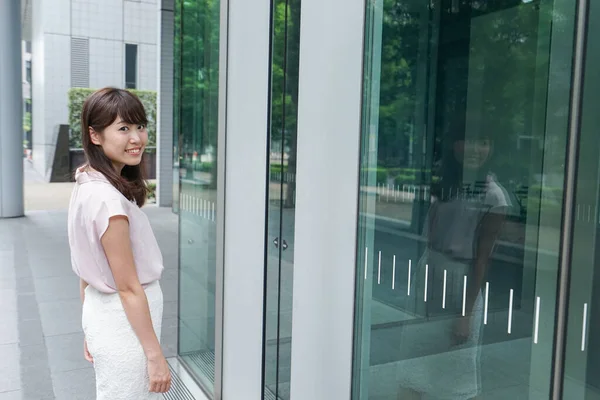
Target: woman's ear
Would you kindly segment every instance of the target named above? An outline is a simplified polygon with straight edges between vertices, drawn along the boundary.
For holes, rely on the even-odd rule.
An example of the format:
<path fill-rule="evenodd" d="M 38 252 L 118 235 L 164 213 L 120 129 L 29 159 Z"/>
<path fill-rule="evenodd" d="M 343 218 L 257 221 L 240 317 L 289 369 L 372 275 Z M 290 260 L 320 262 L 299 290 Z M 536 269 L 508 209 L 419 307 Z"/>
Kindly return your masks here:
<path fill-rule="evenodd" d="M 91 126 L 87 129 L 89 129 L 89 133 L 90 137 L 92 143 L 99 146 L 100 145 L 101 145 L 99 138 L 99 135 Z"/>

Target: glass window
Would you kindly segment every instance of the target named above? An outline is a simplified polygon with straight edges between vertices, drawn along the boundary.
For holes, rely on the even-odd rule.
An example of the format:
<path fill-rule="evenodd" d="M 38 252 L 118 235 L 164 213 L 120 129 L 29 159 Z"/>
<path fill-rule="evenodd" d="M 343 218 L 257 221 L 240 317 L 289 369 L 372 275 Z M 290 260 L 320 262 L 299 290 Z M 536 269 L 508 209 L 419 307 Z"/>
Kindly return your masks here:
<path fill-rule="evenodd" d="M 176 164 L 179 172 L 179 219 L 180 241 L 179 298 L 179 355 L 195 374 L 206 391 L 214 393 L 215 367 L 215 321 L 217 233 L 216 216 L 223 204 L 217 204 L 217 193 L 225 188 L 219 187 L 217 178 L 218 118 L 220 2 L 211 0 L 177 1 L 176 18 L 178 36 L 176 40 L 179 72 L 175 73 L 177 114 L 176 125 L 178 136 Z"/>
<path fill-rule="evenodd" d="M 137 44 L 125 44 L 125 87 L 128 89 L 135 89 L 137 84 Z"/>
<path fill-rule="evenodd" d="M 594 40 L 600 33 L 600 3 L 592 1 L 588 3 L 589 9 L 585 71 L 583 83 L 583 101 L 581 111 L 581 120 L 574 216 L 574 225 L 572 243 L 569 301 L 565 358 L 563 399 L 600 399 L 600 313 L 600 163 L 600 150 L 598 138 L 598 126 L 600 126 L 600 113 L 598 113 L 598 103 L 600 91 L 600 78 L 594 69 L 600 65 L 600 50 Z"/>
<path fill-rule="evenodd" d="M 26 60 L 26 81 L 29 83 L 33 82 L 32 81 L 32 65 L 30 60 Z"/>
<path fill-rule="evenodd" d="M 356 326 L 353 399 L 468 399 L 549 398 L 553 347 L 556 294 L 573 38 L 574 2 L 557 0 L 507 1 L 448 0 L 420 1 L 368 0 L 367 10 L 357 267 Z"/>

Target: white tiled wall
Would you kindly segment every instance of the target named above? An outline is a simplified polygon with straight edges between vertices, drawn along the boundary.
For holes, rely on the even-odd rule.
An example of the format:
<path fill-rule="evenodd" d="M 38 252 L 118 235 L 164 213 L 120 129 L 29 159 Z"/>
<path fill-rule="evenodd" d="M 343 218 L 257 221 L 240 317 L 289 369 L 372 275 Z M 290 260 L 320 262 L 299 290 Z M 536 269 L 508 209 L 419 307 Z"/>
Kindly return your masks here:
<path fill-rule="evenodd" d="M 106 39 L 119 40 L 123 40 L 123 0 L 72 0 L 72 36 L 100 38 Z"/>
<path fill-rule="evenodd" d="M 43 4 L 44 29 L 45 33 L 53 33 L 57 34 L 70 35 L 71 31 L 71 0 L 54 0 L 50 1 L 44 1 Z"/>
<path fill-rule="evenodd" d="M 43 7 L 43 0 L 34 0 L 32 4 L 32 134 L 32 147 L 34 156 L 33 161 L 35 169 L 39 171 L 45 170 L 46 159 L 45 154 L 45 139 L 44 135 L 45 113 L 45 98 L 44 93 L 45 75 L 44 52 L 45 54 L 43 23 L 42 15 L 39 14 Z"/>
<path fill-rule="evenodd" d="M 124 87 L 124 44 L 120 41 L 97 39 L 90 39 L 89 45 L 90 51 L 90 87 L 95 88 L 99 88 L 107 86 Z"/>
<path fill-rule="evenodd" d="M 140 2 L 124 1 L 124 35 L 123 40 L 128 43 L 137 43 L 156 44 L 158 31 L 156 16 L 157 8 L 156 4 Z"/>
<path fill-rule="evenodd" d="M 149 90 L 157 90 L 157 67 L 158 63 L 157 58 L 157 45 L 150 45 L 142 44 L 138 46 L 138 89 Z"/>
<path fill-rule="evenodd" d="M 70 87 L 70 37 L 65 35 L 45 33 L 44 37 L 45 47 L 44 60 L 45 68 L 44 72 L 45 78 L 44 91 L 44 95 L 46 99 L 45 104 L 44 132 L 43 135 L 46 143 L 51 145 L 46 147 L 46 170 L 41 172 L 47 174 L 51 166 L 53 160 L 56 128 L 58 124 L 64 124 L 68 123 L 68 110 L 67 106 L 68 102 L 67 92 Z"/>

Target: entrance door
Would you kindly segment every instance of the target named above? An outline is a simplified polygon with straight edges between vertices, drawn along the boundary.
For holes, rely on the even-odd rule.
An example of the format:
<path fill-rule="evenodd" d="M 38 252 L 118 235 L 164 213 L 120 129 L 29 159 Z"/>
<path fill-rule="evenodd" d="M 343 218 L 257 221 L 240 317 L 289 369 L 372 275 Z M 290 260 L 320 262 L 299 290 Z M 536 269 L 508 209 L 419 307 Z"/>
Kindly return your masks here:
<path fill-rule="evenodd" d="M 363 120 L 356 282 L 357 287 L 353 393 L 355 399 L 487 398 L 549 398 L 550 390 L 559 251 L 575 12 L 575 2 L 553 1 L 466 1 L 450 0 L 416 1 L 375 0 L 367 3 Z"/>
<path fill-rule="evenodd" d="M 271 19 L 271 52 L 270 73 L 271 74 L 269 144 L 268 162 L 269 166 L 267 187 L 268 194 L 265 283 L 264 342 L 264 390 L 263 399 L 276 399 L 289 400 L 290 393 L 291 346 L 294 250 L 295 209 L 298 83 L 298 73 L 300 30 L 300 0 L 273 0 Z"/>

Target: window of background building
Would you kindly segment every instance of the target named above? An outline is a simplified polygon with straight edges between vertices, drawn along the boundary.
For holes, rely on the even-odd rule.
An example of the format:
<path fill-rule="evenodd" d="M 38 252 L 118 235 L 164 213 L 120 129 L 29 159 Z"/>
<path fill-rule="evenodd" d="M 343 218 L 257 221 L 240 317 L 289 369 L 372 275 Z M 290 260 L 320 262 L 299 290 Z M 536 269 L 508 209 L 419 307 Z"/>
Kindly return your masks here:
<path fill-rule="evenodd" d="M 126 44 L 125 51 L 125 87 L 128 89 L 136 89 L 137 85 L 137 44 Z"/>
<path fill-rule="evenodd" d="M 26 81 L 30 83 L 32 82 L 32 66 L 31 61 L 27 60 L 26 63 Z"/>

